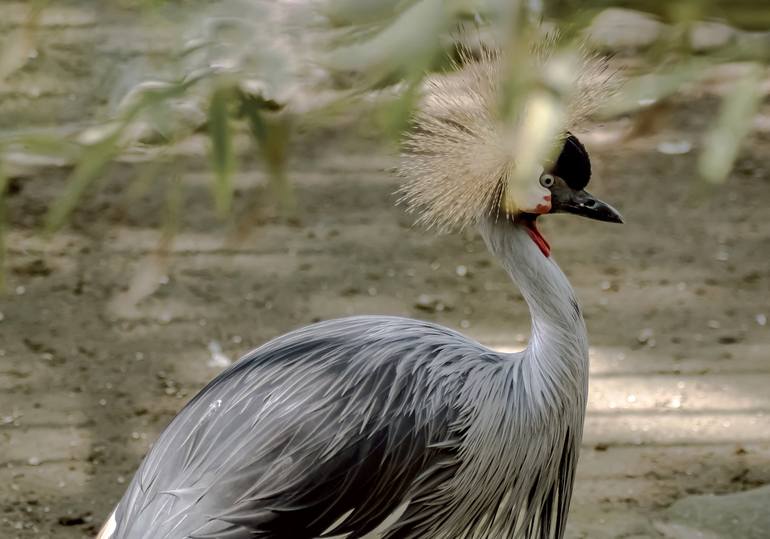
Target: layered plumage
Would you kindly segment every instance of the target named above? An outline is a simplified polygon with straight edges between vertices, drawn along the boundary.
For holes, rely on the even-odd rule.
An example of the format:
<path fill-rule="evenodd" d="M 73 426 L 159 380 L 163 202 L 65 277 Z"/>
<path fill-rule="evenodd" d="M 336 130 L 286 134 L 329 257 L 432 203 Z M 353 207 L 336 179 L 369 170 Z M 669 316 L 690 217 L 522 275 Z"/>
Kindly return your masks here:
<path fill-rule="evenodd" d="M 452 330 L 417 320 L 388 317 L 362 317 L 334 320 L 303 328 L 276 339 L 247 355 L 204 388 L 175 418 L 146 457 L 115 512 L 115 527 L 110 539 L 245 538 L 307 539 L 323 537 L 370 537 L 470 539 L 484 537 L 559 537 L 563 534 L 582 428 L 587 378 L 587 347 L 583 323 L 568 283 L 551 259 L 542 257 L 524 232 L 503 223 L 489 222 L 482 231 L 491 249 L 505 259 L 518 254 L 506 267 L 531 303 L 539 294 L 548 294 L 554 301 L 532 306 L 535 335 L 527 351 L 513 354 L 498 353 Z M 548 363 L 542 357 L 559 358 Z"/>

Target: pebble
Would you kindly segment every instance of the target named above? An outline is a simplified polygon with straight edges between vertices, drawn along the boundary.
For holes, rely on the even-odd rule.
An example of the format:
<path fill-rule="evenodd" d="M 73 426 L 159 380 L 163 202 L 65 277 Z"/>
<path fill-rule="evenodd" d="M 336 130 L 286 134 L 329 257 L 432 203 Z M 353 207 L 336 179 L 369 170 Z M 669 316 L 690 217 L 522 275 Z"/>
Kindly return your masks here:
<path fill-rule="evenodd" d="M 694 24 L 689 36 L 690 46 L 694 52 L 704 52 L 723 47 L 728 45 L 731 41 L 735 39 L 737 32 L 734 28 L 722 23 L 709 21 L 704 21 Z"/>
<path fill-rule="evenodd" d="M 647 344 L 651 342 L 654 342 L 653 338 L 654 336 L 654 332 L 652 328 L 645 328 L 640 331 L 637 340 L 642 344 Z"/>
<path fill-rule="evenodd" d="M 619 8 L 608 8 L 595 17 L 589 29 L 589 40 L 598 47 L 612 50 L 625 49 L 641 49 L 651 46 L 660 36 L 665 26 L 653 17 L 647 14 L 632 10 Z"/>
<path fill-rule="evenodd" d="M 683 155 L 689 153 L 692 149 L 692 143 L 686 140 L 682 140 L 680 141 L 666 141 L 660 142 L 657 146 L 657 151 L 666 155 Z"/>
<path fill-rule="evenodd" d="M 682 404 L 682 401 L 681 396 L 674 396 L 667 404 L 667 408 L 677 409 L 681 408 Z"/>
<path fill-rule="evenodd" d="M 440 312 L 452 310 L 452 306 L 447 304 L 436 297 L 426 294 L 420 294 L 414 304 L 414 308 L 428 312 Z"/>
<path fill-rule="evenodd" d="M 210 357 L 206 364 L 208 367 L 223 368 L 229 366 L 233 361 L 223 353 L 221 346 L 218 341 L 210 341 L 208 345 L 208 349 L 210 353 Z M 170 395 L 175 393 L 176 389 L 174 388 L 167 388 L 166 393 Z M 168 390 L 171 389 L 171 392 Z"/>
<path fill-rule="evenodd" d="M 716 260 L 724 262 L 729 260 L 729 253 L 725 250 L 721 250 L 716 253 L 715 258 Z"/>

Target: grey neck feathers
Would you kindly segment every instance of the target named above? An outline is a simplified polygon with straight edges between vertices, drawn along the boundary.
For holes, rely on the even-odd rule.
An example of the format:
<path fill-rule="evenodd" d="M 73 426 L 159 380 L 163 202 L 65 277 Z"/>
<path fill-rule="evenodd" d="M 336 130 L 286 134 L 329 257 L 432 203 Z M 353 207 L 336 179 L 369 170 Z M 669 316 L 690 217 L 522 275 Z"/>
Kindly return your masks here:
<path fill-rule="evenodd" d="M 588 348 L 585 324 L 573 290 L 565 275 L 551 257 L 546 257 L 530 238 L 525 228 L 506 219 L 491 219 L 481 224 L 480 231 L 489 249 L 500 261 L 503 267 L 520 290 L 529 308 L 532 322 L 532 332 L 528 346 L 524 353 L 526 371 L 534 378 L 535 386 L 544 390 L 565 391 L 561 396 L 576 395 L 581 397 L 583 407 L 587 391 L 588 369 Z"/>

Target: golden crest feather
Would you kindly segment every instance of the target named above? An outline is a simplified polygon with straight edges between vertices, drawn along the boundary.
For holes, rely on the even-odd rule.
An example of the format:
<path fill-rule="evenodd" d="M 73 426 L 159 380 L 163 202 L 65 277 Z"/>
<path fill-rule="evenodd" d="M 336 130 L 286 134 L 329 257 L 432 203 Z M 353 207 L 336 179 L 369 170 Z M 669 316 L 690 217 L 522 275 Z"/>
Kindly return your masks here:
<path fill-rule="evenodd" d="M 399 170 L 404 182 L 399 191 L 401 201 L 412 212 L 419 214 L 418 223 L 444 231 L 456 230 L 475 225 L 482 216 L 498 213 L 506 183 L 517 165 L 516 145 L 511 143 L 511 133 L 521 114 L 506 122 L 503 117 L 501 104 L 506 66 L 501 52 L 484 50 L 474 58 L 466 48 L 461 53 L 453 73 L 430 76 L 425 82 L 422 99 L 413 116 L 412 128 L 405 137 Z M 568 65 L 566 85 L 563 68 L 558 74 L 561 78 L 558 94 L 563 103 L 564 117 L 560 138 L 553 141 L 555 147 L 567 131 L 575 129 L 617 89 L 617 80 L 609 72 L 606 59 L 590 53 L 583 46 L 561 58 L 562 65 L 553 66 L 556 38 L 551 35 L 532 48 L 532 64 L 539 71 L 537 75 L 547 86 L 549 73 Z"/>

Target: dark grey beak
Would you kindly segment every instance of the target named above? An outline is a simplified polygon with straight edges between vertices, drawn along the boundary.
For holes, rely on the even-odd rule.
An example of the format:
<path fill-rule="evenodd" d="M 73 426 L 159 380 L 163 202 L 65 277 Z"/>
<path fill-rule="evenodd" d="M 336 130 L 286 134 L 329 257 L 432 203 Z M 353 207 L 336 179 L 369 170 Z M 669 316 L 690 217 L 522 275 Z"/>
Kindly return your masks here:
<path fill-rule="evenodd" d="M 555 213 L 559 212 L 570 213 L 596 220 L 614 223 L 623 223 L 623 219 L 617 210 L 584 190 L 575 191 L 569 190 L 570 191 L 559 193 L 563 196 L 554 196 L 551 212 Z"/>

